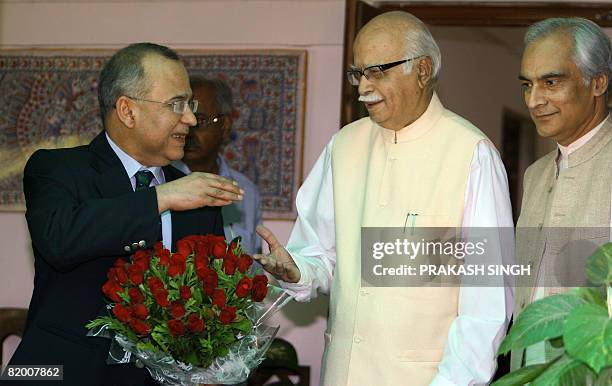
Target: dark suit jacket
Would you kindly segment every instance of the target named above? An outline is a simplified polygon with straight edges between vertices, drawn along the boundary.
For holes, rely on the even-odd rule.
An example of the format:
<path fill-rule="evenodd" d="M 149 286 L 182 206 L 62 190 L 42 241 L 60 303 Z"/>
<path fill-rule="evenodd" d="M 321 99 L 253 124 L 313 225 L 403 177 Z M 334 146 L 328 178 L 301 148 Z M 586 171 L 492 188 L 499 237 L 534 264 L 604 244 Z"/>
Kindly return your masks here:
<path fill-rule="evenodd" d="M 124 250 L 125 246 L 144 240 L 149 247 L 157 241 L 159 233 L 159 218 L 155 188 L 149 188 L 135 192 L 121 162 L 111 148 L 103 132 L 88 145 L 69 149 L 41 150 L 34 153 L 25 167 L 24 182 L 27 209 L 26 216 L 35 258 L 34 289 L 29 309 L 27 325 L 22 341 L 12 359 L 10 364 L 64 365 L 64 380 L 60 385 L 95 386 L 143 385 L 150 381 L 144 370 L 136 368 L 133 364 L 119 365 L 105 365 L 110 339 L 87 337 L 86 323 L 107 313 L 101 287 L 106 280 L 107 271 L 117 257 L 131 254 Z M 194 210 L 172 213 L 172 228 L 173 242 L 189 234 L 223 234 L 221 212 L 219 208 L 206 207 Z M 185 174 L 170 166 L 162 168 L 167 182 L 179 178 Z"/>

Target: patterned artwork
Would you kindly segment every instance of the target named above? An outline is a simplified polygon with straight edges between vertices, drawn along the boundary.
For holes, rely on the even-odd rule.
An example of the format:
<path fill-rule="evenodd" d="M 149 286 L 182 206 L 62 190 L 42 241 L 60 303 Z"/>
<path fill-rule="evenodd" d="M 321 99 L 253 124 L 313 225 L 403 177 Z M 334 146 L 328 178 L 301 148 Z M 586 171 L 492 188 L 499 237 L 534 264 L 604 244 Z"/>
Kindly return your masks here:
<path fill-rule="evenodd" d="M 265 219 L 295 219 L 295 195 L 301 182 L 303 123 L 305 92 L 305 68 L 306 52 L 301 50 L 248 51 L 179 51 L 189 73 L 224 79 L 232 89 L 237 113 L 234 121 L 232 139 L 224 149 L 224 155 L 231 167 L 242 172 L 259 186 Z M 28 157 L 38 148 L 68 147 L 87 143 L 102 129 L 97 99 L 97 80 L 99 72 L 112 52 L 90 51 L 67 52 L 46 50 L 29 52 L 8 51 L 0 52 L 0 160 L 3 166 L 0 170 L 0 210 L 23 210 L 22 172 Z"/>

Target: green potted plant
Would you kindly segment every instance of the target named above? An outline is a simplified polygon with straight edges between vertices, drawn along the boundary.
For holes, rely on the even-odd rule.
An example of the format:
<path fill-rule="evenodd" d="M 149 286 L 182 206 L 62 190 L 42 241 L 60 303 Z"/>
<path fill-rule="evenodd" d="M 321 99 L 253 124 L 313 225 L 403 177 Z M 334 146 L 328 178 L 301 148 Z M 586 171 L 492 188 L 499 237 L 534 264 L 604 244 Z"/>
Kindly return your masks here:
<path fill-rule="evenodd" d="M 547 363 L 528 366 L 512 372 L 497 380 L 492 386 L 506 386 L 530 384 L 530 386 L 577 385 L 612 386 L 612 243 L 607 243 L 587 259 L 586 271 L 589 282 L 599 287 L 577 288 L 566 294 L 550 296 L 534 302 L 526 307 L 516 319 L 511 329 L 498 350 L 499 356 L 515 349 L 523 349 L 541 341 L 549 341 L 554 347 L 563 348 L 563 354 Z"/>

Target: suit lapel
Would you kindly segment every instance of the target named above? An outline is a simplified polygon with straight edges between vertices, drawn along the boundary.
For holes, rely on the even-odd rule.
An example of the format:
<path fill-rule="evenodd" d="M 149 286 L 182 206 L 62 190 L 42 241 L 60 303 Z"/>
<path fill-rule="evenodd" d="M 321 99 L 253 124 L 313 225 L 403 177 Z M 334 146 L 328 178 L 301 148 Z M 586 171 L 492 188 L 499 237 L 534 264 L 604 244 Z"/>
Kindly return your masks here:
<path fill-rule="evenodd" d="M 106 138 L 105 131 L 102 131 L 99 135 L 94 138 L 90 144 L 89 148 L 93 154 L 92 161 L 92 168 L 99 174 L 94 182 L 102 197 L 115 197 L 133 191 L 132 185 L 123 165 L 118 157 L 110 146 Z"/>

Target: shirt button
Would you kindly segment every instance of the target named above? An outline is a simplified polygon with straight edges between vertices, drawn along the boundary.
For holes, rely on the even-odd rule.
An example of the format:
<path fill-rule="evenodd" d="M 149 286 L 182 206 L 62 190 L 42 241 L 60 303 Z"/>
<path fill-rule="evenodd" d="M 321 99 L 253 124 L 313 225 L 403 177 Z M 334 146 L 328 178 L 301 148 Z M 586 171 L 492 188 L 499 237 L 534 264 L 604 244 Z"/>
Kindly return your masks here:
<path fill-rule="evenodd" d="M 129 252 L 131 252 L 131 247 L 129 245 L 125 245 L 127 246 L 124 246 L 124 251 Z"/>
<path fill-rule="evenodd" d="M 140 240 L 138 243 L 138 245 L 142 248 L 146 247 L 146 241 L 144 240 Z"/>
<path fill-rule="evenodd" d="M 139 248 L 139 244 L 137 243 L 133 243 L 132 245 L 132 249 L 135 250 L 137 250 Z"/>
<path fill-rule="evenodd" d="M 362 339 L 358 336 L 354 336 L 354 339 L 353 339 L 355 343 L 360 344 L 358 343 L 362 342 Z"/>

